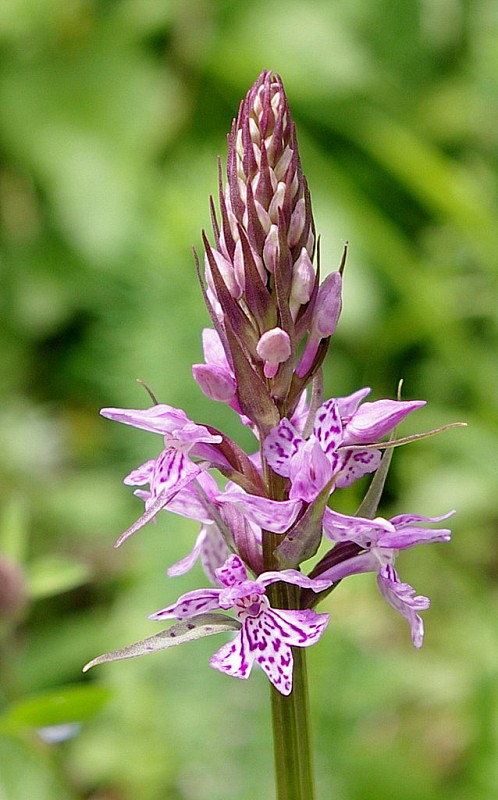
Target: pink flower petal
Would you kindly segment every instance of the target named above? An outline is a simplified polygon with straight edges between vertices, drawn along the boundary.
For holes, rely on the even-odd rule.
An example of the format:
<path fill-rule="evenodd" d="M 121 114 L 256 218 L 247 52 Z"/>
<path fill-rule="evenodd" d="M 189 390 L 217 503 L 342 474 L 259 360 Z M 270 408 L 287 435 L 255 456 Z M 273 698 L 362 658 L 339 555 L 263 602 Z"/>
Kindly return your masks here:
<path fill-rule="evenodd" d="M 378 586 L 381 593 L 391 606 L 405 617 L 410 625 L 412 642 L 415 647 L 419 648 L 423 645 L 424 627 L 423 622 L 418 612 L 430 607 L 430 599 L 424 596 L 415 596 L 415 589 L 407 583 L 400 582 L 395 569 L 390 565 L 385 565 L 380 571 L 378 577 Z"/>
<path fill-rule="evenodd" d="M 247 581 L 247 573 L 244 565 L 239 556 L 233 554 L 230 555 L 222 566 L 216 570 L 216 576 L 222 585 L 226 587 L 234 586 L 236 583 Z"/>
<path fill-rule="evenodd" d="M 184 594 L 173 604 L 149 616 L 149 619 L 157 620 L 170 618 L 183 619 L 189 618 L 210 610 L 219 608 L 219 596 L 220 590 L 207 588 L 192 591 Z"/>
<path fill-rule="evenodd" d="M 303 441 L 292 424 L 284 417 L 276 428 L 274 428 L 266 438 L 264 444 L 264 453 L 267 460 L 272 469 L 278 474 L 288 477 L 290 473 L 290 465 L 292 459 L 298 451 L 300 446 Z"/>
<path fill-rule="evenodd" d="M 325 402 L 317 411 L 313 428 L 313 432 L 321 447 L 324 453 L 329 454 L 335 452 L 342 442 L 343 436 L 342 424 L 338 405 L 336 400 L 332 399 Z"/>
<path fill-rule="evenodd" d="M 217 496 L 218 503 L 235 503 L 242 510 L 249 520 L 259 527 L 279 534 L 287 531 L 295 521 L 302 505 L 300 499 L 292 499 L 284 501 L 278 501 L 249 494 L 238 488 Z"/>
<path fill-rule="evenodd" d="M 326 456 L 318 442 L 313 436 L 301 446 L 297 455 L 292 459 L 290 472 L 291 488 L 289 495 L 291 499 L 301 499 L 308 503 L 313 502 L 324 487 L 332 479 L 337 458 L 335 453 Z"/>
<path fill-rule="evenodd" d="M 338 488 L 345 488 L 364 475 L 375 471 L 379 467 L 381 459 L 381 452 L 378 450 L 359 450 L 357 451 L 347 450 L 340 453 L 340 458 L 335 486 Z"/>
<path fill-rule="evenodd" d="M 359 407 L 345 427 L 344 436 L 344 444 L 357 444 L 375 442 L 390 432 L 411 412 L 425 405 L 427 401 L 397 401 L 384 399 L 378 401 L 365 403 Z"/>
<path fill-rule="evenodd" d="M 249 677 L 256 654 L 254 650 L 250 648 L 247 638 L 247 631 L 244 626 L 233 640 L 222 646 L 212 657 L 209 664 L 214 668 L 231 676 L 241 679 L 246 679 Z"/>

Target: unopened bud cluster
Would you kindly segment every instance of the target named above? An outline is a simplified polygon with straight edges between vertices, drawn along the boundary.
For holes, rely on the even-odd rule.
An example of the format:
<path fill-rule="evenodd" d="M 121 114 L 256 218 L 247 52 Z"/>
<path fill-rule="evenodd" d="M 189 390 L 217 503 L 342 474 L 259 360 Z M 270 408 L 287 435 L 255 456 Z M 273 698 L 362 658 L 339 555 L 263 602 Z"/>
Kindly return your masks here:
<path fill-rule="evenodd" d="M 239 407 L 257 427 L 265 427 L 271 417 L 271 404 L 275 402 L 279 412 L 292 413 L 306 381 L 314 375 L 325 355 L 319 345 L 334 332 L 339 315 L 341 299 L 341 278 L 339 271 L 319 289 L 313 261 L 315 253 L 315 235 L 310 196 L 300 163 L 296 133 L 280 77 L 270 72 L 263 72 L 243 101 L 228 138 L 229 147 L 225 179 L 219 166 L 219 215 L 212 209 L 214 245 L 204 235 L 206 294 L 215 327 L 223 345 L 228 367 L 241 387 L 240 370 L 248 371 L 255 382 L 252 386 L 267 414 L 252 416 L 253 399 L 244 392 L 238 398 Z M 208 370 L 195 368 L 194 375 L 207 395 L 222 397 L 226 391 L 226 377 L 222 376 L 219 389 L 216 365 L 208 363 Z M 308 340 L 303 357 L 298 357 L 298 346 L 306 335 Z M 229 393 L 227 400 L 237 402 Z"/>

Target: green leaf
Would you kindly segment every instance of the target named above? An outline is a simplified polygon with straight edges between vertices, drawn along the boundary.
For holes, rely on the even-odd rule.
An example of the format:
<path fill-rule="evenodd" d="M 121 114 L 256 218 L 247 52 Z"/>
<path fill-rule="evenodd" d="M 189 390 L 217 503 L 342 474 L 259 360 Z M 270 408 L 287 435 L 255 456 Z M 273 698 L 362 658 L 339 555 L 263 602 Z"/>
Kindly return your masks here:
<path fill-rule="evenodd" d="M 90 572 L 87 565 L 77 561 L 59 556 L 50 556 L 34 561 L 27 569 L 27 575 L 28 591 L 31 598 L 36 599 L 53 596 L 69 590 L 81 585 L 89 580 Z"/>
<path fill-rule="evenodd" d="M 113 661 L 117 661 L 149 654 L 164 649 L 218 633 L 238 630 L 242 627 L 240 621 L 223 614 L 205 613 L 177 623 L 165 630 L 145 639 L 128 646 L 97 657 L 86 664 L 83 668 L 84 673 L 95 665 Z"/>
<path fill-rule="evenodd" d="M 97 714 L 108 700 L 111 693 L 105 687 L 89 684 L 88 685 L 68 686 L 40 694 L 20 701 L 10 707 L 0 722 L 8 724 L 12 723 L 37 727 L 54 726 L 76 721 L 81 722 L 88 720 Z"/>

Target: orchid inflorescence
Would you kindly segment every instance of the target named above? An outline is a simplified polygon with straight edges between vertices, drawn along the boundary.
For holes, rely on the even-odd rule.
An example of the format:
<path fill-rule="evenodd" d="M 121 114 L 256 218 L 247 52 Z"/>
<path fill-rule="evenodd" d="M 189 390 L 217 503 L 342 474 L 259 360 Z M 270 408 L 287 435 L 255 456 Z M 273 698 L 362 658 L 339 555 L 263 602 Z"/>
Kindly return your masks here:
<path fill-rule="evenodd" d="M 211 200 L 213 240 L 204 235 L 204 275 L 196 255 L 201 288 L 213 327 L 203 331 L 204 363 L 193 365 L 193 376 L 207 398 L 226 403 L 255 434 L 255 453 L 248 455 L 220 430 L 191 421 L 182 410 L 158 402 L 144 410 L 103 408 L 102 416 L 160 435 L 165 445 L 157 458 L 146 461 L 124 479 L 146 506 L 141 518 L 119 537 L 117 545 L 165 510 L 195 520 L 201 527 L 192 551 L 168 570 L 169 577 L 186 573 L 199 558 L 211 587 L 188 592 L 150 618 L 178 620 L 172 627 L 142 642 L 93 660 L 89 665 L 134 656 L 221 631 L 237 631 L 236 636 L 213 655 L 210 666 L 235 677 L 246 679 L 257 662 L 280 693 L 287 696 L 292 691 L 293 647 L 305 648 L 320 640 L 330 617 L 313 609 L 347 575 L 375 572 L 381 595 L 409 621 L 413 645 L 422 646 L 423 624 L 419 612 L 429 607 L 429 600 L 400 580 L 394 565 L 397 552 L 425 542 L 449 541 L 449 529 L 424 527 L 447 519 L 454 511 L 436 518 L 407 514 L 387 519 L 375 516 L 393 447 L 419 437 L 396 438 L 395 429 L 408 414 L 423 406 L 426 401 L 393 399 L 366 401 L 370 388 L 363 388 L 348 396 L 322 400 L 321 367 L 340 316 L 344 252 L 340 267 L 322 280 L 309 191 L 300 164 L 295 128 L 280 76 L 265 70 L 244 98 L 229 135 L 226 177 L 219 164 L 219 214 Z M 369 473 L 374 477 L 356 516 L 340 514 L 328 505 L 331 496 Z M 324 537 L 333 544 L 306 575 L 300 565 L 316 554 Z M 284 607 L 281 594 L 271 591 L 281 582 L 293 587 L 294 606 Z M 222 488 L 212 475 L 215 471 L 225 479 Z"/>

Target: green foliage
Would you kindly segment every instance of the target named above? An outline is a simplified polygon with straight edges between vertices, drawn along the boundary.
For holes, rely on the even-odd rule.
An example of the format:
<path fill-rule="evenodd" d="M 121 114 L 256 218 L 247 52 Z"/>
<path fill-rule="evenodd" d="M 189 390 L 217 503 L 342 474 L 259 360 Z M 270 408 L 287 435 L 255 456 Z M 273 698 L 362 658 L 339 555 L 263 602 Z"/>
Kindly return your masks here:
<path fill-rule="evenodd" d="M 413 653 L 403 621 L 382 604 L 368 575 L 345 580 L 320 608 L 331 611 L 331 628 L 310 655 L 320 796 L 346 800 L 437 800 L 487 800 L 497 794 L 496 584 L 497 306 L 498 203 L 496 199 L 498 43 L 495 8 L 488 0 L 400 1 L 232 0 L 74 0 L 10 1 L 1 12 L 0 108 L 1 309 L 0 342 L 0 554 L 24 576 L 25 599 L 0 626 L 0 797 L 4 800 L 80 800 L 107 796 L 122 800 L 249 800 L 272 795 L 272 762 L 265 684 L 258 673 L 246 685 L 209 670 L 210 638 L 148 659 L 114 664 L 84 679 L 80 667 L 97 653 L 155 634 L 145 616 L 193 587 L 192 577 L 165 579 L 164 568 L 189 551 L 195 526 L 165 515 L 114 552 L 113 541 L 142 511 L 119 477 L 159 451 L 157 438 L 98 418 L 99 406 L 144 406 L 149 400 L 135 378 L 146 380 L 160 400 L 185 408 L 190 417 L 219 427 L 250 448 L 250 436 L 225 409 L 208 403 L 191 381 L 190 364 L 201 360 L 200 333 L 207 320 L 195 278 L 190 246 L 200 247 L 200 229 L 209 226 L 208 195 L 217 191 L 216 159 L 240 99 L 264 67 L 281 72 L 298 127 L 302 159 L 311 188 L 324 272 L 335 269 L 348 239 L 344 311 L 325 374 L 326 392 L 339 395 L 370 384 L 374 397 L 395 396 L 398 380 L 404 378 L 404 398 L 428 398 L 429 406 L 412 418 L 418 432 L 463 419 L 470 425 L 395 451 L 381 512 L 438 514 L 457 506 L 453 542 L 400 558 L 400 572 L 432 600 L 423 652 Z M 49 697 L 63 697 L 59 721 L 84 720 L 80 733 L 64 743 L 48 745 L 32 727 L 53 724 Z M 361 495 L 353 488 L 340 511 L 354 513 Z"/>
<path fill-rule="evenodd" d="M 13 704 L 8 711 L 0 720 L 0 724 L 7 729 L 9 725 L 16 726 L 28 726 L 38 728 L 85 722 L 99 712 L 109 697 L 109 691 L 102 687 L 94 685 L 80 685 L 72 687 L 66 686 L 63 690 L 45 692 L 30 698 L 26 698 Z"/>

